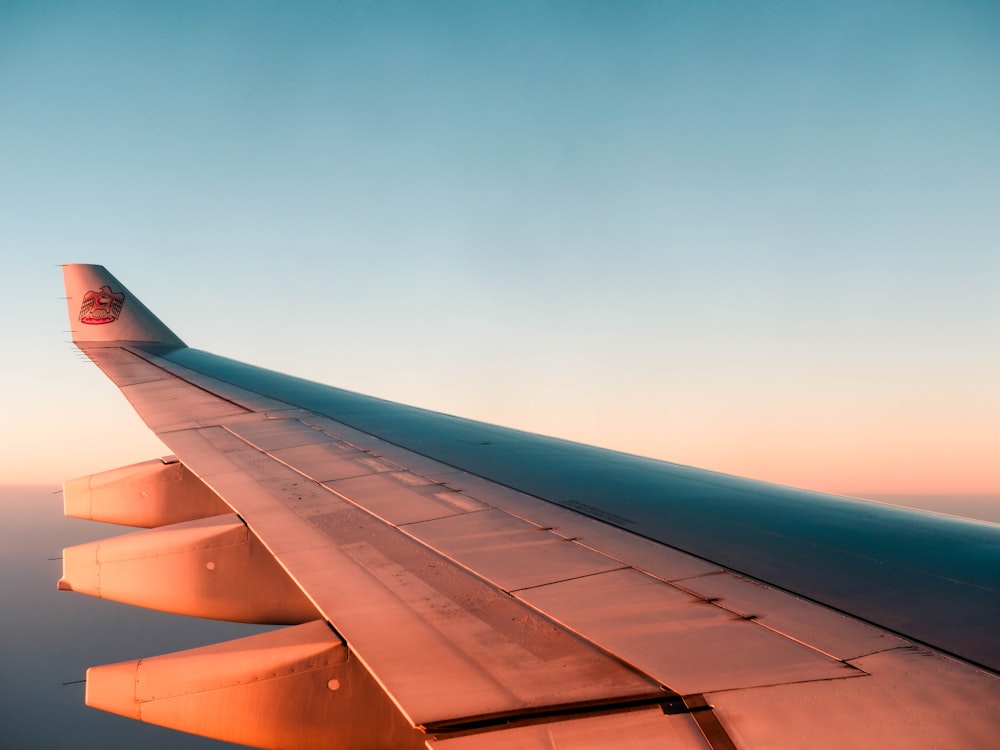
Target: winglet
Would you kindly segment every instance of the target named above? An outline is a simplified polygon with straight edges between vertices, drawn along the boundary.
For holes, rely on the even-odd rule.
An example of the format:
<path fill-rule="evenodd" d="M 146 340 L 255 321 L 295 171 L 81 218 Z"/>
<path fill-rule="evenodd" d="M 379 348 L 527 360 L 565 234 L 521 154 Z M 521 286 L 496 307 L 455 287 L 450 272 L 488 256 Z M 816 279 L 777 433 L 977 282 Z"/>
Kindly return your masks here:
<path fill-rule="evenodd" d="M 142 342 L 157 343 L 180 347 L 185 346 L 184 342 L 179 338 L 102 266 L 85 264 L 68 264 L 62 266 L 66 291 L 69 319 L 74 343 L 99 343 Z"/>

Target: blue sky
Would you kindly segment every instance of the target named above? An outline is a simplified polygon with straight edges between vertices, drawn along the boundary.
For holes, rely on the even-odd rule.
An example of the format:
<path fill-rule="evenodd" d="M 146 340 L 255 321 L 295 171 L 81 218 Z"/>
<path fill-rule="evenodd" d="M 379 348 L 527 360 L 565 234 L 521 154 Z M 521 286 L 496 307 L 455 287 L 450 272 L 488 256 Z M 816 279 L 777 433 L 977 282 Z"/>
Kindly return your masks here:
<path fill-rule="evenodd" d="M 163 452 L 100 373 L 76 360 L 65 340 L 59 262 L 103 263 L 192 345 L 314 379 L 431 408 L 734 473 L 843 493 L 999 493 L 995 451 L 1000 441 L 1000 222 L 1000 7 L 990 2 L 742 3 L 6 3 L 0 9 L 0 233 L 9 300 L 3 388 L 8 397 L 0 482 L 54 482 Z"/>

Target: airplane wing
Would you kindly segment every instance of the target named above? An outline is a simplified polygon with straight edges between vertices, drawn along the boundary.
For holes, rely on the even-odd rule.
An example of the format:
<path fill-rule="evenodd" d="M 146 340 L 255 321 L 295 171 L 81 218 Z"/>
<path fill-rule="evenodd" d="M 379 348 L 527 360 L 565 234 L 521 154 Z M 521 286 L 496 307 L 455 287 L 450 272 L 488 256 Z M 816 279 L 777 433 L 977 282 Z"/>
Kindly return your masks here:
<path fill-rule="evenodd" d="M 1000 526 L 787 488 L 581 445 L 410 407 L 288 376 L 189 348 L 102 266 L 66 265 L 64 272 L 74 342 L 115 384 L 174 455 L 65 483 L 66 513 L 146 529 L 65 550 L 61 588 L 168 611 L 235 621 L 285 624 L 287 628 L 200 649 L 89 669 L 87 704 L 156 724 L 258 747 L 424 747 L 447 750 L 511 747 L 831 748 L 1000 746 Z"/>

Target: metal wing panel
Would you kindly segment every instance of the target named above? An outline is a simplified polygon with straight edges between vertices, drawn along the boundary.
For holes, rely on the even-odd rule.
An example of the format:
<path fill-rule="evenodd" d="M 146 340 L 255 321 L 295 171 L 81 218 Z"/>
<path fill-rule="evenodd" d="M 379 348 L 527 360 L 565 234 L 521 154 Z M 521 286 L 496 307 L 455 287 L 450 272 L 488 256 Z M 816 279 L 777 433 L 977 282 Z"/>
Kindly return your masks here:
<path fill-rule="evenodd" d="M 816 650 L 775 633 L 757 624 L 637 571 L 626 569 L 547 585 L 517 592 L 518 597 L 576 630 L 683 695 L 756 686 L 859 677 L 862 673 Z"/>
<path fill-rule="evenodd" d="M 536 712 L 564 718 L 579 707 L 611 703 L 615 711 L 657 695 L 670 696 L 659 685 L 687 694 L 710 692 L 725 725 L 753 746 L 796 747 L 780 739 L 784 709 L 760 696 L 780 685 L 804 705 L 842 721 L 849 720 L 838 700 L 851 686 L 875 684 L 866 669 L 885 670 L 878 685 L 892 685 L 895 708 L 861 706 L 857 719 L 903 717 L 921 705 L 921 695 L 885 660 L 840 661 L 873 650 L 891 649 L 898 641 L 857 622 L 843 629 L 840 615 L 774 589 L 719 575 L 719 566 L 484 479 L 343 424 L 200 375 L 197 386 L 170 375 L 149 352 L 149 371 L 108 350 L 108 373 L 156 388 L 134 394 L 137 411 L 155 414 L 161 436 L 182 460 L 235 508 L 344 637 L 413 723 L 435 729 L 486 717 L 522 717 Z M 168 393 L 173 405 L 192 405 L 186 423 L 163 420 L 153 393 Z M 985 675 L 971 690 L 978 700 L 995 702 L 1000 696 L 997 678 Z M 980 741 L 1000 736 L 999 720 L 978 719 L 971 730 Z M 445 515 L 430 519 L 438 492 L 452 496 Z M 504 555 L 531 561 L 505 569 Z M 266 411 L 248 411 L 255 398 Z M 972 668 L 948 662 L 959 673 Z"/>
<path fill-rule="evenodd" d="M 741 617 L 754 619 L 758 624 L 801 641 L 839 660 L 846 661 L 870 654 L 906 646 L 908 641 L 876 627 L 730 572 L 685 579 L 678 583 L 683 589 L 712 602 Z"/>
<path fill-rule="evenodd" d="M 826 681 L 803 686 L 783 685 L 715 693 L 706 696 L 729 731 L 738 748 L 808 748 L 812 750 L 946 748 L 996 748 L 1000 735 L 997 707 L 1000 703 L 1000 689 L 997 678 L 920 647 L 907 647 L 878 653 L 850 662 L 870 675 L 862 679 Z"/>
<path fill-rule="evenodd" d="M 331 443 L 335 442 L 334 438 L 293 418 L 279 418 L 234 425 L 227 425 L 230 431 L 261 451 L 268 452 L 311 445 Z"/>
<path fill-rule="evenodd" d="M 242 366 L 185 348 L 164 354 L 168 359 L 237 385 L 250 385 L 316 414 L 329 416 L 391 444 L 407 447 L 439 461 L 537 497 L 696 554 L 728 568 L 835 607 L 996 670 L 1000 668 L 1000 644 L 994 634 L 1000 612 L 1000 528 L 881 505 L 792 489 L 614 452 L 441 415 Z M 929 611 L 920 604 L 926 596 L 942 604 Z"/>
<path fill-rule="evenodd" d="M 446 517 L 406 526 L 406 533 L 488 580 L 503 590 L 509 592 L 625 568 L 622 563 L 571 542 L 549 530 L 514 517 L 502 511 L 494 509 L 486 511 Z"/>
<path fill-rule="evenodd" d="M 320 483 L 377 473 L 371 465 L 359 463 L 358 459 L 368 458 L 369 454 L 341 441 L 335 441 L 330 443 L 313 444 L 271 451 L 270 455 L 289 466 L 294 466 L 298 471 Z M 387 466 L 384 471 L 390 470 Z"/>
<path fill-rule="evenodd" d="M 455 492 L 442 489 L 440 484 L 426 480 L 408 472 L 381 472 L 335 481 L 328 481 L 324 483 L 329 488 L 363 506 L 369 511 L 390 523 L 398 526 L 485 509 L 483 504 L 457 504 L 449 501 L 448 495 Z"/>
<path fill-rule="evenodd" d="M 721 567 L 716 564 L 631 533 L 625 532 L 593 517 L 552 504 L 465 472 L 461 472 L 420 456 L 415 462 L 430 480 L 446 482 L 448 487 L 474 497 L 488 497 L 491 506 L 550 530 L 579 545 L 593 549 L 614 560 L 627 561 L 628 565 L 668 582 L 723 571 Z M 391 446 L 382 449 L 390 455 L 402 455 L 402 449 Z"/>
<path fill-rule="evenodd" d="M 170 432 L 161 436 L 187 465 L 224 498 L 238 498 L 238 512 L 385 687 L 402 711 L 415 725 L 431 726 L 535 710 L 549 706 L 628 702 L 666 696 L 658 685 L 455 566 L 448 566 L 441 557 L 290 468 L 274 460 L 223 427 Z"/>

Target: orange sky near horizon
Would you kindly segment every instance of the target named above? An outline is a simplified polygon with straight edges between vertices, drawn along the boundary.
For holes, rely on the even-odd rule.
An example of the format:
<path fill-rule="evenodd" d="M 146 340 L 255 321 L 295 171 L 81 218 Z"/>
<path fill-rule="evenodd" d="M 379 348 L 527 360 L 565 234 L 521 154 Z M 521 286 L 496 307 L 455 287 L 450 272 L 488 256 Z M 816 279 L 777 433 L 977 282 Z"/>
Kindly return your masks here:
<path fill-rule="evenodd" d="M 557 374 L 547 372 L 540 389 L 532 390 L 533 382 L 503 383 L 502 393 L 494 393 L 494 408 L 475 399 L 482 394 L 458 380 L 431 388 L 419 378 L 377 378 L 381 393 L 355 385 L 353 389 L 460 415 L 669 461 L 807 489 L 861 497 L 882 494 L 1000 495 L 995 453 L 996 442 L 990 421 L 943 413 L 905 414 L 900 406 L 892 417 L 830 404 L 791 401 L 785 411 L 774 397 L 740 405 L 738 393 L 712 399 L 632 388 L 602 395 L 587 388 L 552 390 Z M 34 385 L 47 393 L 34 415 L 3 435 L 4 484 L 34 483 L 58 485 L 61 480 L 151 458 L 168 452 L 134 413 L 124 398 L 93 364 L 71 357 L 67 345 L 56 357 L 58 367 L 36 379 Z"/>
<path fill-rule="evenodd" d="M 24 4 L 3 16 L 0 139 L 5 345 L 0 383 L 6 402 L 0 441 L 0 482 L 51 482 L 144 459 L 162 450 L 109 382 L 62 343 L 67 328 L 58 263 L 102 263 L 189 344 L 242 361 L 399 402 L 695 466 L 836 493 L 1000 494 L 1000 137 L 1000 46 L 996 45 L 997 8 L 937 3 L 916 8 L 844 3 L 765 9 L 753 4 L 590 4 L 553 13 L 537 2 L 426 10 L 408 4 L 362 13 L 336 5 L 200 4 L 179 7 Z"/>

